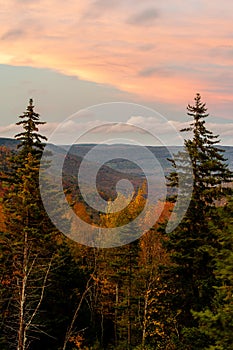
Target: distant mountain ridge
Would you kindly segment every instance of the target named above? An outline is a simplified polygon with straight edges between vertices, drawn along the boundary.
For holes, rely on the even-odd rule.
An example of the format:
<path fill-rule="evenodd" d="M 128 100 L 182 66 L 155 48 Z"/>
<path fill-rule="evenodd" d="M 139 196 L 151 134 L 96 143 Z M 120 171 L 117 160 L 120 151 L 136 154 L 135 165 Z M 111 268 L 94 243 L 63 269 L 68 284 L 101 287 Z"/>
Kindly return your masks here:
<path fill-rule="evenodd" d="M 90 185 L 90 176 L 96 174 L 95 184 L 98 191 L 102 198 L 106 200 L 117 198 L 117 188 L 122 180 L 128 180 L 133 187 L 135 194 L 141 188 L 144 182 L 151 183 L 150 188 L 155 194 L 154 197 L 155 203 L 159 199 L 164 197 L 163 192 L 165 176 L 169 174 L 171 170 L 171 162 L 168 161 L 173 155 L 182 150 L 182 146 L 162 147 L 164 146 L 150 146 L 146 147 L 146 153 L 144 146 L 118 144 L 112 145 L 102 144 L 98 145 L 92 144 L 56 145 L 48 143 L 47 148 L 51 154 L 49 158 L 54 156 L 52 164 L 48 171 L 51 176 L 52 182 L 56 181 L 56 176 L 61 172 L 59 171 L 60 164 L 63 164 L 62 173 L 63 171 L 63 189 L 72 194 L 73 198 L 82 200 L 82 196 L 80 192 L 78 177 L 80 173 L 80 165 L 84 163 L 84 174 L 83 178 L 85 189 L 85 193 L 91 198 L 93 198 L 93 189 Z M 218 146 L 225 151 L 224 155 L 231 171 L 233 171 L 233 146 Z M 0 138 L 0 146 L 4 146 L 15 151 L 19 142 L 16 139 Z M 95 150 L 94 157 L 88 159 L 88 155 L 93 151 L 91 150 Z M 121 187 L 121 193 L 125 193 Z"/>
<path fill-rule="evenodd" d="M 61 154 L 65 155 L 67 152 L 71 155 L 83 158 L 93 147 L 98 146 L 97 153 L 99 162 L 105 159 L 106 155 L 110 153 L 113 159 L 119 159 L 114 163 L 110 163 L 107 165 L 111 168 L 120 170 L 125 169 L 129 162 L 123 160 L 128 158 L 131 151 L 134 155 L 136 151 L 138 159 L 140 159 L 140 151 L 143 147 L 142 146 L 121 144 L 110 145 L 106 144 L 97 145 L 95 144 L 76 144 L 71 146 L 69 145 L 59 145 L 49 144 L 48 147 L 51 152 L 56 155 Z M 170 168 L 170 164 L 166 159 L 171 157 L 171 153 L 176 154 L 180 150 L 182 150 L 182 146 L 147 146 L 148 150 L 153 154 L 160 163 L 165 171 L 166 167 Z M 233 146 L 218 146 L 219 148 L 224 150 L 224 156 L 230 169 L 233 170 Z M 0 146 L 4 146 L 10 149 L 17 149 L 18 141 L 12 138 L 6 138 L 0 137 Z M 130 169 L 133 169 L 131 163 Z M 144 156 L 144 153 L 141 155 Z"/>
<path fill-rule="evenodd" d="M 18 140 L 10 138 L 6 138 L 0 137 L 0 146 L 5 146 L 11 149 L 15 149 L 17 146 L 19 142 Z"/>

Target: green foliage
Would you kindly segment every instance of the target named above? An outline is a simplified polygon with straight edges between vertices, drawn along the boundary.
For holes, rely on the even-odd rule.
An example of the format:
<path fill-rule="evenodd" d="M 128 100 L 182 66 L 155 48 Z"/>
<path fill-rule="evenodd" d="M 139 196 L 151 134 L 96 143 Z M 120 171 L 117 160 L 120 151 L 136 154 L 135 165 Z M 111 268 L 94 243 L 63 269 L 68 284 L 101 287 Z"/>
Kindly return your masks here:
<path fill-rule="evenodd" d="M 160 228 L 154 227 L 138 241 L 113 249 L 91 249 L 75 243 L 62 236 L 52 225 L 41 203 L 39 187 L 39 174 L 40 160 L 46 138 L 39 134 L 38 126 L 42 124 L 31 100 L 18 125 L 23 127 L 23 132 L 16 135 L 20 148 L 13 155 L 5 149 L 0 149 L 2 185 L 0 189 L 3 199 L 0 203 L 4 210 L 0 218 L 3 222 L 1 238 L 0 257 L 1 287 L 0 291 L 1 325 L 0 349 L 25 349 L 19 336 L 26 328 L 26 346 L 30 350 L 46 349 L 51 350 L 63 349 L 104 350 L 116 349 L 147 350 L 197 350 L 202 349 L 215 350 L 232 349 L 233 307 L 233 202 L 230 198 L 223 207 L 216 208 L 229 189 L 221 185 L 231 180 L 231 175 L 224 161 L 222 151 L 214 145 L 220 140 L 205 128 L 206 108 L 198 93 L 192 106 L 188 105 L 188 114 L 194 119 L 185 131 L 193 136 L 186 140 L 184 146 L 190 154 L 193 172 L 194 187 L 190 205 L 181 224 L 170 234 L 165 233 L 164 217 Z M 182 182 L 180 208 L 184 205 L 189 190 L 190 168 L 185 152 L 179 152 L 172 162 L 173 170 L 168 177 L 172 195 L 171 201 L 176 202 L 178 181 Z M 144 207 L 145 197 L 142 188 L 132 202 L 123 212 L 98 218 L 104 227 L 120 227 L 133 220 Z M 73 205 L 74 210 L 79 209 L 85 214 L 85 204 L 79 198 L 66 193 L 68 202 L 76 201 Z M 138 230 L 133 221 L 123 233 L 127 236 Z M 54 184 L 48 183 L 48 200 Z M 78 310 L 70 332 L 67 333 L 76 311 Z M 168 213 L 174 204 L 166 203 Z M 67 178 L 66 188 L 74 184 Z M 33 322 L 29 322 L 34 310 Z M 58 212 L 57 216 L 66 214 Z"/>
<path fill-rule="evenodd" d="M 219 248 L 218 238 L 216 230 L 209 225 L 209 221 L 215 222 L 216 216 L 215 201 L 223 196 L 222 183 L 231 181 L 231 174 L 224 161 L 221 150 L 214 146 L 219 142 L 218 137 L 205 128 L 206 109 L 205 104 L 201 102 L 201 97 L 197 93 L 193 107 L 188 105 L 188 115 L 192 117 L 193 121 L 188 128 L 181 130 L 185 132 L 192 132 L 192 138 L 185 140 L 184 145 L 190 156 L 193 174 L 193 191 L 189 207 L 180 225 L 170 234 L 165 235 L 164 245 L 170 256 L 171 265 L 163 268 L 162 272 L 164 293 L 161 293 L 160 302 L 168 307 L 171 317 L 170 325 L 165 325 L 167 335 L 170 331 L 175 349 L 198 349 L 208 345 L 211 341 L 207 334 L 199 331 L 199 325 L 197 319 L 193 317 L 192 311 L 199 312 L 207 307 L 211 307 L 212 302 L 215 292 L 216 278 L 214 273 L 215 263 L 215 255 Z M 184 178 L 189 169 L 181 152 L 173 161 L 174 170 L 168 178 L 171 187 L 178 187 L 177 167 L 182 173 Z M 185 186 L 183 196 L 185 198 Z"/>
<path fill-rule="evenodd" d="M 41 321 L 38 316 L 41 311 L 40 309 L 48 279 L 55 251 L 55 246 L 52 240 L 55 230 L 47 216 L 41 201 L 39 187 L 39 181 L 40 159 L 44 146 L 41 141 L 47 138 L 38 134 L 37 126 L 44 123 L 39 122 L 39 115 L 34 113 L 31 99 L 26 113 L 22 116 L 23 120 L 17 124 L 22 126 L 26 131 L 15 136 L 20 140 L 19 151 L 9 158 L 9 167 L 5 171 L 4 181 L 5 185 L 3 208 L 6 229 L 2 235 L 1 256 L 2 263 L 1 268 L 4 284 L 2 303 L 2 311 L 5 316 L 1 325 L 3 334 L 7 334 L 7 342 L 9 349 L 16 346 L 20 350 L 24 350 L 35 336 L 34 334 L 42 334 Z"/>
<path fill-rule="evenodd" d="M 221 221 L 222 225 L 219 229 L 219 243 L 221 248 L 216 257 L 216 266 L 214 271 L 217 281 L 215 288 L 216 292 L 211 308 L 207 308 L 201 312 L 192 313 L 199 321 L 201 330 L 213 340 L 213 345 L 206 349 L 219 349 L 223 350 L 232 348 L 233 340 L 233 297 L 233 229 L 233 200 L 230 198 L 226 205 L 219 209 L 219 214 L 222 220 Z"/>
<path fill-rule="evenodd" d="M 27 111 L 23 113 L 25 114 L 18 116 L 22 120 L 16 123 L 16 125 L 21 126 L 23 127 L 24 131 L 16 135 L 15 136 L 16 140 L 20 141 L 18 148 L 21 148 L 21 152 L 25 154 L 30 153 L 28 152 L 33 153 L 41 155 L 41 151 L 43 151 L 44 147 L 42 140 L 45 141 L 48 139 L 44 136 L 39 134 L 38 131 L 38 126 L 41 125 L 45 124 L 45 122 L 41 122 L 40 119 L 39 114 L 34 112 L 33 100 L 31 98 L 29 101 L 29 106 L 28 104 Z"/>

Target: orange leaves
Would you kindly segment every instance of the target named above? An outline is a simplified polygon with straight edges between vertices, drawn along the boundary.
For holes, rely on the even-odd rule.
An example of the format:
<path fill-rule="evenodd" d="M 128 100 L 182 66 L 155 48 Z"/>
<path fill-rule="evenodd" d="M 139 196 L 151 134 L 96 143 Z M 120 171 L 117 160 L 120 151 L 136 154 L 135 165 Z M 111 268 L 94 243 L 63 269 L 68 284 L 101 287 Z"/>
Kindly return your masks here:
<path fill-rule="evenodd" d="M 73 209 L 74 211 L 81 219 L 82 220 L 88 223 L 91 223 L 91 219 L 86 209 L 85 205 L 81 202 L 77 202 L 73 205 Z"/>
<path fill-rule="evenodd" d="M 71 193 L 67 193 L 66 195 L 66 199 L 69 204 L 72 208 L 76 215 L 83 221 L 91 224 L 91 222 L 92 222 L 89 214 L 87 211 L 86 207 L 84 203 L 80 201 L 75 201 L 73 198 Z"/>
<path fill-rule="evenodd" d="M 161 223 L 163 223 L 170 218 L 171 213 L 172 209 L 173 211 L 174 203 L 168 202 L 159 202 L 158 205 L 161 206 L 162 204 L 163 208 L 162 212 L 159 219 L 160 224 Z"/>
<path fill-rule="evenodd" d="M 0 204 L 0 232 L 6 232 L 5 219 L 3 211 L 3 207 L 1 203 Z"/>
<path fill-rule="evenodd" d="M 79 334 L 78 334 L 74 336 L 72 336 L 69 340 L 69 342 L 74 344 L 77 349 L 83 349 L 82 345 L 84 340 L 83 336 Z"/>
<path fill-rule="evenodd" d="M 1 281 L 2 286 L 7 286 L 11 285 L 11 281 L 10 278 L 6 278 Z"/>

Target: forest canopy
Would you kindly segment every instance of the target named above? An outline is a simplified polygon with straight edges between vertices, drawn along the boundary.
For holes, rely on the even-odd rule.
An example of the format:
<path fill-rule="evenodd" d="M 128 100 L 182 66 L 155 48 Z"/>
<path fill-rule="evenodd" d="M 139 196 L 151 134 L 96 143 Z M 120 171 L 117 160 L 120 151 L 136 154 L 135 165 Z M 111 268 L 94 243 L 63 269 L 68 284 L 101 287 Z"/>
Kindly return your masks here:
<path fill-rule="evenodd" d="M 153 207 L 153 215 L 163 207 L 158 221 L 140 238 L 129 244 L 107 249 L 84 246 L 66 237 L 54 226 L 45 210 L 41 199 L 39 182 L 40 162 L 47 140 L 40 132 L 40 126 L 44 124 L 30 99 L 26 110 L 16 122 L 20 132 L 15 136 L 15 147 L 0 146 L 0 195 L 0 233 L 1 287 L 0 292 L 1 324 L 0 349 L 35 350 L 39 349 L 54 350 L 105 350 L 117 349 L 138 350 L 185 350 L 222 350 L 233 349 L 233 227 L 232 174 L 226 162 L 223 149 L 218 145 L 221 139 L 206 128 L 207 108 L 198 92 L 192 105 L 187 105 L 187 112 L 191 120 L 190 125 L 181 131 L 184 135 L 184 149 L 191 159 L 193 187 L 189 205 L 181 222 L 172 232 L 167 232 L 166 225 L 176 204 L 180 175 L 185 183 L 189 170 L 183 151 L 178 152 L 170 161 L 171 170 L 167 177 L 168 197 Z M 136 181 L 133 201 L 122 214 L 93 217 L 71 177 L 65 176 L 64 185 L 66 198 L 73 211 L 82 216 L 83 220 L 91 225 L 94 221 L 104 227 L 113 227 L 132 222 L 130 230 L 135 230 L 134 219 L 144 207 L 147 198 L 145 181 Z M 112 191 L 107 181 L 106 191 L 101 194 L 107 201 L 111 199 Z M 182 187 L 180 206 L 187 196 L 186 187 Z M 56 213 L 63 216 L 68 225 L 72 226 L 66 213 Z M 48 185 L 48 198 L 53 190 L 53 182 Z M 72 158 L 73 165 L 78 158 Z M 130 235 L 129 229 L 125 234 Z"/>

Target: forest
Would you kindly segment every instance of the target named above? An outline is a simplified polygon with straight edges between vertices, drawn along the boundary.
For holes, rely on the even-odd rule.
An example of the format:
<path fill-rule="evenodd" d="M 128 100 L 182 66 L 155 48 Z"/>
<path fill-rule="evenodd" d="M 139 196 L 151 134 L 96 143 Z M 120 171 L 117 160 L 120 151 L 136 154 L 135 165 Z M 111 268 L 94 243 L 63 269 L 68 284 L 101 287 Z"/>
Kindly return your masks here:
<path fill-rule="evenodd" d="M 154 213 L 164 207 L 158 221 L 140 238 L 128 244 L 108 249 L 82 245 L 62 234 L 54 225 L 46 212 L 41 199 L 39 179 L 40 163 L 47 139 L 40 132 L 40 126 L 44 124 L 31 99 L 25 111 L 16 121 L 19 131 L 15 138 L 17 147 L 0 146 L 0 270 L 1 285 L 0 294 L 0 349 L 5 350 L 112 350 L 227 350 L 233 349 L 233 223 L 232 174 L 225 160 L 223 149 L 218 146 L 220 138 L 207 129 L 208 110 L 199 93 L 194 98 L 193 105 L 187 105 L 187 113 L 191 121 L 189 126 L 181 131 L 184 135 L 184 148 L 191 158 L 193 187 L 189 205 L 182 220 L 176 228 L 170 232 L 165 229 L 177 200 L 180 178 L 183 182 L 181 197 L 185 202 L 188 189 L 189 166 L 183 152 L 179 151 L 170 161 L 172 171 L 166 176 L 169 196 L 153 208 Z M 120 226 L 132 221 L 132 230 L 137 230 L 133 223 L 135 218 L 145 206 L 147 188 L 144 181 L 136 181 L 134 197 L 126 209 L 113 215 L 99 215 L 95 223 L 107 227 Z M 78 184 L 68 176 L 64 180 L 64 191 L 67 201 L 74 212 L 91 225 L 93 218 L 78 190 Z M 71 228 L 69 217 L 62 210 L 55 215 L 64 217 Z M 53 182 L 48 180 L 48 199 L 53 191 Z M 48 167 L 52 155 L 48 154 L 44 167 Z M 101 194 L 111 201 L 111 192 Z M 108 167 L 108 177 L 112 174 Z"/>

